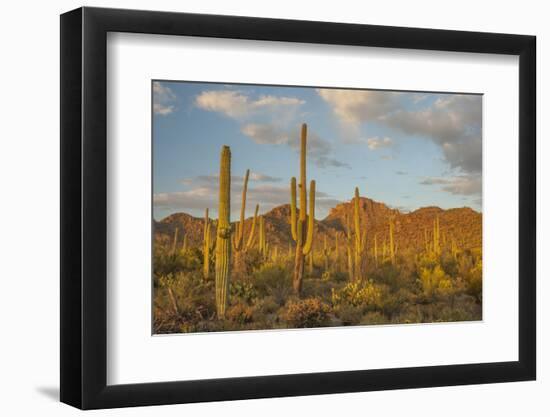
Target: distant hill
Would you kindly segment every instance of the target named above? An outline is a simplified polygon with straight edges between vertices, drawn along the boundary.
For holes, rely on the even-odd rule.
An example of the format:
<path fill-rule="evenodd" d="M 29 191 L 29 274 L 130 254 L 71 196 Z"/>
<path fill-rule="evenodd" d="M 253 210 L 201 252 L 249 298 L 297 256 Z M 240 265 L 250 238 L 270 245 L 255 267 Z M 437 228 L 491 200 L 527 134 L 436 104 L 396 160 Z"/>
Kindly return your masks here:
<path fill-rule="evenodd" d="M 482 243 L 482 214 L 467 207 L 444 210 L 438 207 L 426 207 L 407 213 L 403 213 L 384 204 L 361 196 L 360 205 L 362 228 L 366 228 L 367 250 L 371 251 L 375 234 L 380 248 L 387 237 L 390 217 L 394 219 L 395 229 L 395 239 L 400 253 L 407 250 L 418 251 L 424 248 L 425 229 L 430 238 L 435 218 L 439 217 L 441 237 L 442 242 L 455 240 L 461 249 L 480 248 Z M 202 242 L 203 236 L 204 219 L 195 217 L 185 213 L 175 213 L 154 224 L 154 239 L 156 245 L 171 245 L 176 227 L 178 230 L 178 240 L 181 244 L 186 233 L 189 246 L 197 246 Z M 347 215 L 353 215 L 353 202 L 345 202 L 333 207 L 325 219 L 315 221 L 315 238 L 314 249 L 321 249 L 326 235 L 329 246 L 333 247 L 337 233 L 342 244 Z M 290 216 L 290 205 L 286 204 L 277 207 L 265 214 L 266 238 L 271 247 L 277 246 L 282 250 L 287 249 L 290 242 L 292 242 L 289 220 Z M 245 232 L 247 237 L 252 223 L 252 217 L 245 220 Z M 212 220 L 214 225 L 212 229 L 214 234 L 216 221 Z"/>

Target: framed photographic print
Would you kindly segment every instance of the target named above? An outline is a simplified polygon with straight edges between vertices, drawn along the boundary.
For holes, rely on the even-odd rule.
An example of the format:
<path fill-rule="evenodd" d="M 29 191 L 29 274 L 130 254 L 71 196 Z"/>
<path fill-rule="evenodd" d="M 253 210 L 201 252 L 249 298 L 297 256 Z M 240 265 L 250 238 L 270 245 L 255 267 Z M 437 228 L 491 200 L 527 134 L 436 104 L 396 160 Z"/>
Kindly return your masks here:
<path fill-rule="evenodd" d="M 531 36 L 144 11 L 82 8 L 61 15 L 61 401 L 85 409 L 531 380 L 536 376 L 535 237 L 535 38 Z"/>

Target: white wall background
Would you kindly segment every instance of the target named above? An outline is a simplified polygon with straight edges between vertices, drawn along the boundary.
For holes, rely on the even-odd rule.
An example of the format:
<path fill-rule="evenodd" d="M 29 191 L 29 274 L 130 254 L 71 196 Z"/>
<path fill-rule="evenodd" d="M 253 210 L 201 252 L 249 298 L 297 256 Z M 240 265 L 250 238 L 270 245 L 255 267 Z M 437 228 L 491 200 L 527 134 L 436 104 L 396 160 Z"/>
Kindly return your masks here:
<path fill-rule="evenodd" d="M 3 199 L 0 208 L 0 335 L 0 410 L 2 415 L 77 415 L 76 409 L 58 403 L 59 275 L 59 14 L 82 5 L 78 1 L 62 0 L 55 2 L 4 2 L 2 9 L 1 30 L 0 149 L 0 181 Z M 405 0 L 372 3 L 343 0 L 328 3 L 284 0 L 261 2 L 252 0 L 152 1 L 143 0 L 103 1 L 90 0 L 84 4 L 91 6 L 116 7 L 349 22 L 388 25 L 533 34 L 538 36 L 538 83 L 539 191 L 538 256 L 541 260 L 550 249 L 550 222 L 540 214 L 550 210 L 549 191 L 543 192 L 544 183 L 550 179 L 550 165 L 542 166 L 550 157 L 550 148 L 541 141 L 549 132 L 548 124 L 542 119 L 550 93 L 550 84 L 543 75 L 549 73 L 550 33 L 543 2 L 534 0 L 512 1 L 471 1 L 449 2 L 418 0 L 413 2 Z M 263 415 L 270 416 L 309 414 L 332 416 L 344 413 L 420 416 L 514 415 L 544 416 L 549 414 L 550 363 L 547 357 L 550 343 L 550 303 L 543 303 L 550 295 L 550 286 L 545 278 L 550 272 L 549 265 L 539 261 L 538 310 L 538 378 L 536 382 L 321 396 L 99 411 L 93 415 L 164 416 L 186 414 L 196 416 L 220 415 L 231 416 Z"/>

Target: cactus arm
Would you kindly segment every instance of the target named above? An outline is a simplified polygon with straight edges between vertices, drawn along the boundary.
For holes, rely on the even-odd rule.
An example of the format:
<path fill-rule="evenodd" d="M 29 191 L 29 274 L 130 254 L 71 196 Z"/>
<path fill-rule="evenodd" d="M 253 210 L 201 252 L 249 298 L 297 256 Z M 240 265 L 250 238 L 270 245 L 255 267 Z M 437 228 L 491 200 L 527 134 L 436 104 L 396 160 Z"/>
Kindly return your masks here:
<path fill-rule="evenodd" d="M 176 227 L 174 233 L 172 248 L 172 254 L 175 254 L 177 249 L 177 245 L 178 231 L 178 227 Z"/>
<path fill-rule="evenodd" d="M 307 255 L 311 250 L 313 242 L 314 227 L 315 205 L 315 190 L 316 184 L 313 179 L 310 184 L 310 191 L 309 212 L 307 234 L 306 240 L 304 245 L 303 250 L 304 255 Z"/>
<path fill-rule="evenodd" d="M 292 239 L 297 242 L 297 227 L 296 204 L 296 178 L 292 176 L 290 185 L 291 191 L 291 216 L 290 220 Z"/>
<path fill-rule="evenodd" d="M 248 183 L 250 171 L 251 170 L 247 169 L 244 179 L 241 201 L 241 206 L 239 223 L 236 226 L 236 232 L 233 237 L 233 245 L 235 250 L 240 251 L 243 247 L 244 223 L 245 219 L 246 203 L 246 199 Z"/>
<path fill-rule="evenodd" d="M 248 239 L 246 245 L 246 249 L 249 249 L 253 244 L 255 236 L 255 231 L 257 220 L 259 209 L 259 204 L 256 205 L 256 206 L 254 215 L 251 228 Z"/>
<path fill-rule="evenodd" d="M 307 209 L 306 169 L 306 164 L 307 134 L 307 125 L 302 123 L 301 136 L 300 168 L 300 219 L 305 223 L 307 216 L 306 207 Z"/>

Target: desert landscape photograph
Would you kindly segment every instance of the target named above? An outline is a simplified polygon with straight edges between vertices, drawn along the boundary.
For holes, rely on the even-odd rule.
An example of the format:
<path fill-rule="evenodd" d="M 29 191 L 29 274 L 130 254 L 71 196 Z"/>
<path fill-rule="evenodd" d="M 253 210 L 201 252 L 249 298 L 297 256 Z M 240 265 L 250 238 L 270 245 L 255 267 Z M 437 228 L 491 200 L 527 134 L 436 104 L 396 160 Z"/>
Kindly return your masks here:
<path fill-rule="evenodd" d="M 152 106 L 153 194 L 152 313 L 154 334 L 190 333 L 478 321 L 482 318 L 482 94 L 257 85 L 155 80 L 151 85 Z"/>

